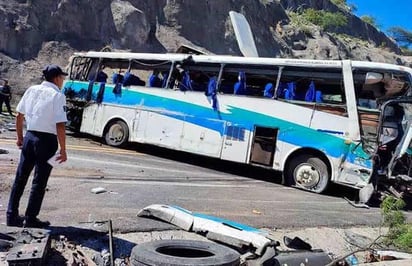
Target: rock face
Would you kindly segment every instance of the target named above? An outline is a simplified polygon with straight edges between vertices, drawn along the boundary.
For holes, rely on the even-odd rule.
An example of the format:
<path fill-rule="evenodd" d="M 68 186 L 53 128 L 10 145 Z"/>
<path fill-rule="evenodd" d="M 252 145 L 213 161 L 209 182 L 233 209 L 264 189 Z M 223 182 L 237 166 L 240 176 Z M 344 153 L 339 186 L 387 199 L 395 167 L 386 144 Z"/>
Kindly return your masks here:
<path fill-rule="evenodd" d="M 138 52 L 173 52 L 182 44 L 190 45 L 210 53 L 240 55 L 228 13 L 232 10 L 243 13 L 250 24 L 260 56 L 275 57 L 338 59 L 348 58 L 404 64 L 410 64 L 407 60 L 399 55 L 399 49 L 394 42 L 378 30 L 354 16 L 349 11 L 340 9 L 329 0 L 232 0 L 225 1 L 213 0 L 196 1 L 174 0 L 17 0 L 0 0 L 0 16 L 3 20 L 0 24 L 0 77 L 9 78 L 13 86 L 24 90 L 31 82 L 38 82 L 40 70 L 44 64 L 51 62 L 66 65 L 69 57 L 75 51 L 98 50 L 108 45 L 116 49 Z M 341 10 L 349 20 L 347 26 L 336 29 L 332 32 L 324 32 L 313 25 L 310 35 L 291 25 L 286 10 L 296 10 L 309 7 L 334 12 Z M 347 39 L 337 38 L 336 35 L 353 37 Z M 377 52 L 384 43 L 385 50 Z"/>

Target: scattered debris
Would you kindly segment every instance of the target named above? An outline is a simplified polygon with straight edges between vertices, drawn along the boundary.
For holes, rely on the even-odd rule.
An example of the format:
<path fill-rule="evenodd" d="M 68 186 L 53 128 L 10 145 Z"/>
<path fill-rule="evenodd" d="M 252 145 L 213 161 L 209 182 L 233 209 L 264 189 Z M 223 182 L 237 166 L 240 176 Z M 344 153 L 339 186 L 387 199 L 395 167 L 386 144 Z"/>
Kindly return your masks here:
<path fill-rule="evenodd" d="M 15 123 L 8 123 L 6 126 L 7 130 L 12 131 L 16 131 L 16 127 Z"/>
<path fill-rule="evenodd" d="M 50 231 L 42 229 L 9 227 L 1 233 L 1 237 L 4 241 L 8 241 L 11 246 L 7 254 L 6 260 L 9 266 L 20 265 L 44 265 L 46 258 L 48 252 L 50 248 Z"/>
<path fill-rule="evenodd" d="M 255 262 L 251 265 L 276 265 L 301 265 L 301 263 L 310 262 L 311 265 L 324 265 L 330 262 L 331 258 L 322 250 L 313 250 L 310 244 L 297 237 L 292 239 L 285 236 L 285 243 L 295 250 L 286 252 L 282 252 L 276 248 L 281 244 L 265 231 L 254 228 L 247 225 L 224 219 L 199 213 L 194 213 L 177 206 L 172 206 L 155 204 L 146 207 L 139 211 L 138 216 L 153 217 L 175 225 L 187 231 L 197 233 L 204 236 L 208 239 L 227 246 L 233 248 L 241 254 L 240 259 L 240 263 L 251 262 Z"/>
<path fill-rule="evenodd" d="M 292 239 L 286 236 L 285 235 L 283 239 L 285 246 L 292 249 L 301 250 L 312 250 L 312 246 L 311 245 L 300 238 L 299 237 L 295 237 Z"/>
<path fill-rule="evenodd" d="M 0 154 L 7 154 L 10 152 L 8 150 L 2 149 L 0 147 Z"/>
<path fill-rule="evenodd" d="M 406 259 L 412 259 L 412 254 L 408 253 L 395 251 L 389 250 L 379 250 L 376 252 L 378 256 L 379 254 L 379 258 L 381 261 L 385 260 L 389 260 Z"/>
<path fill-rule="evenodd" d="M 374 239 L 372 239 L 363 235 L 355 233 L 350 230 L 344 230 L 343 235 L 344 240 L 352 246 L 354 246 L 360 248 L 369 246 L 370 244 L 374 242 Z"/>
<path fill-rule="evenodd" d="M 92 188 L 91 191 L 92 193 L 97 194 L 104 193 L 108 191 L 104 188 L 102 187 L 95 187 L 97 188 Z"/>
<path fill-rule="evenodd" d="M 85 257 L 84 253 L 77 249 L 73 251 L 72 256 L 69 261 L 67 265 L 76 266 L 80 266 L 95 265 L 93 261 L 86 256 Z"/>
<path fill-rule="evenodd" d="M 364 208 L 368 209 L 370 208 L 367 204 L 362 202 L 358 202 L 352 201 L 346 197 L 343 198 L 351 205 L 356 208 Z"/>

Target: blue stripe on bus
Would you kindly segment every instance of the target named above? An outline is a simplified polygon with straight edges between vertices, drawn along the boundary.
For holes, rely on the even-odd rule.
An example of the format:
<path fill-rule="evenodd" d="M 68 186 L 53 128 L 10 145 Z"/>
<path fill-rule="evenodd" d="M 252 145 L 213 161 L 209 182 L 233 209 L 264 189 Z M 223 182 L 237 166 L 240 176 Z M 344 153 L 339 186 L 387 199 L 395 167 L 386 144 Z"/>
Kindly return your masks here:
<path fill-rule="evenodd" d="M 253 131 L 255 125 L 274 127 L 281 129 L 278 136 L 278 140 L 298 146 L 303 147 L 320 147 L 323 152 L 332 157 L 339 158 L 348 153 L 348 149 L 353 148 L 352 145 L 345 145 L 343 139 L 329 133 L 337 134 L 335 132 L 324 130 L 316 130 L 287 121 L 259 113 L 233 106 L 228 106 L 228 113 L 216 112 L 212 108 L 203 106 L 196 105 L 191 103 L 149 94 L 138 91 L 122 88 L 122 96 L 118 97 L 112 92 L 114 85 L 107 85 L 104 95 L 103 101 L 107 103 L 131 106 L 139 106 L 149 109 L 154 112 L 206 128 L 218 132 L 223 136 L 225 133 L 225 121 L 230 121 L 232 124 L 243 127 L 249 131 Z M 355 161 L 358 155 L 367 159 L 367 156 L 362 149 L 357 149 L 356 156 L 348 156 L 347 161 L 353 163 L 360 164 L 366 167 L 371 167 L 371 160 L 365 160 L 361 162 Z M 66 91 L 68 86 L 77 93 L 87 90 L 88 82 L 69 82 L 66 83 Z M 93 88 L 93 92 L 92 99 L 96 100 L 96 95 L 100 86 L 97 82 Z"/>
<path fill-rule="evenodd" d="M 200 213 L 191 213 L 196 217 L 201 218 L 209 220 L 220 223 L 227 226 L 240 230 L 249 232 L 262 234 L 263 232 L 260 230 L 256 228 L 243 224 L 230 220 L 229 220 L 222 218 L 204 214 Z"/>
<path fill-rule="evenodd" d="M 339 131 L 327 130 L 321 129 L 317 129 L 318 132 L 327 133 L 331 134 L 344 135 L 344 132 Z"/>

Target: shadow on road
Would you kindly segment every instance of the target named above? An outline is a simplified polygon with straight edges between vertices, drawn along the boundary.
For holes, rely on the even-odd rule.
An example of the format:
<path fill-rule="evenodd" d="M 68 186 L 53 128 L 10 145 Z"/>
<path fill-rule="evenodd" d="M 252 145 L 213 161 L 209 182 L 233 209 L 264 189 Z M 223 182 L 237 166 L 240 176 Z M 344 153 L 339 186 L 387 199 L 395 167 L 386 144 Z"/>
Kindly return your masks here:
<path fill-rule="evenodd" d="M 150 145 L 136 144 L 129 144 L 126 149 L 138 151 L 138 152 L 176 161 L 210 169 L 226 173 L 240 176 L 271 183 L 280 184 L 282 183 L 282 173 L 269 168 L 232 162 L 204 156 L 196 155 L 190 153 L 177 151 Z M 347 198 L 356 201 L 358 200 L 358 190 L 351 188 L 335 184 L 331 184 L 325 194 L 326 196 L 330 196 L 342 198 Z M 306 191 L 302 191 L 302 193 L 311 193 Z"/>
<path fill-rule="evenodd" d="M 200 155 L 196 155 L 191 153 L 173 150 L 148 144 L 141 144 L 131 143 L 122 148 L 124 149 L 134 151 L 162 158 L 176 161 L 222 172 L 271 183 L 280 184 L 282 183 L 282 173 L 269 168 L 232 162 Z M 348 187 L 331 183 L 324 195 L 341 198 L 346 198 L 356 203 L 359 199 L 358 194 L 358 190 Z M 77 133 L 72 136 L 79 138 L 86 138 L 96 142 L 97 143 L 101 143 L 101 139 L 87 135 Z M 380 199 L 373 198 L 369 205 L 372 208 L 379 207 L 380 203 Z M 301 193 L 311 193 L 302 190 Z M 412 205 L 407 205 L 411 207 L 407 209 L 412 209 Z"/>

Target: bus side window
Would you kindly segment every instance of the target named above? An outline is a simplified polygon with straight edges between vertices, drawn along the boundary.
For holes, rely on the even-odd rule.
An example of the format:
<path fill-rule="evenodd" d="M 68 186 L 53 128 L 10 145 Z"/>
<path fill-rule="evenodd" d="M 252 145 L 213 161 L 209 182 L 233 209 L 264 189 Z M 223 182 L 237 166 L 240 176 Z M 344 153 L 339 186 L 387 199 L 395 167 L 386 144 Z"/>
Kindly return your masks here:
<path fill-rule="evenodd" d="M 163 80 L 160 76 L 160 74 L 158 70 L 154 70 L 152 74 L 149 76 L 148 85 L 150 87 L 156 87 L 161 88 L 163 84 L 164 81 Z"/>
<path fill-rule="evenodd" d="M 98 72 L 96 76 L 96 78 L 95 82 L 99 82 L 106 83 L 108 78 L 108 75 L 103 71 L 104 67 L 104 65 Z"/>
<path fill-rule="evenodd" d="M 246 76 L 245 72 L 239 72 L 238 76 L 238 80 L 234 85 L 234 94 L 237 95 L 246 95 L 247 93 Z"/>
<path fill-rule="evenodd" d="M 189 74 L 188 71 L 184 71 L 182 74 L 182 77 L 180 81 L 179 82 L 179 89 L 183 91 L 192 90 L 192 82 Z"/>
<path fill-rule="evenodd" d="M 113 73 L 112 78 L 112 83 L 114 84 L 123 83 L 124 76 L 121 74 L 119 73 L 121 72 L 120 69 L 118 73 Z"/>
<path fill-rule="evenodd" d="M 191 82 L 191 84 L 193 91 L 199 91 L 206 92 L 210 78 L 215 76 L 215 74 L 210 73 L 211 77 L 209 77 L 209 73 L 205 73 L 201 71 L 195 70 L 190 72 Z"/>
<path fill-rule="evenodd" d="M 286 85 L 286 87 L 284 93 L 284 99 L 288 100 L 292 100 L 296 99 L 296 83 L 294 82 L 288 82 Z"/>
<path fill-rule="evenodd" d="M 272 98 L 274 93 L 274 87 L 273 83 L 268 83 L 265 85 L 264 92 L 263 96 L 268 98 Z"/>
<path fill-rule="evenodd" d="M 123 86 L 129 86 L 134 85 L 141 86 L 145 86 L 146 83 L 139 78 L 138 76 L 133 74 L 129 71 L 125 73 L 123 81 Z"/>

